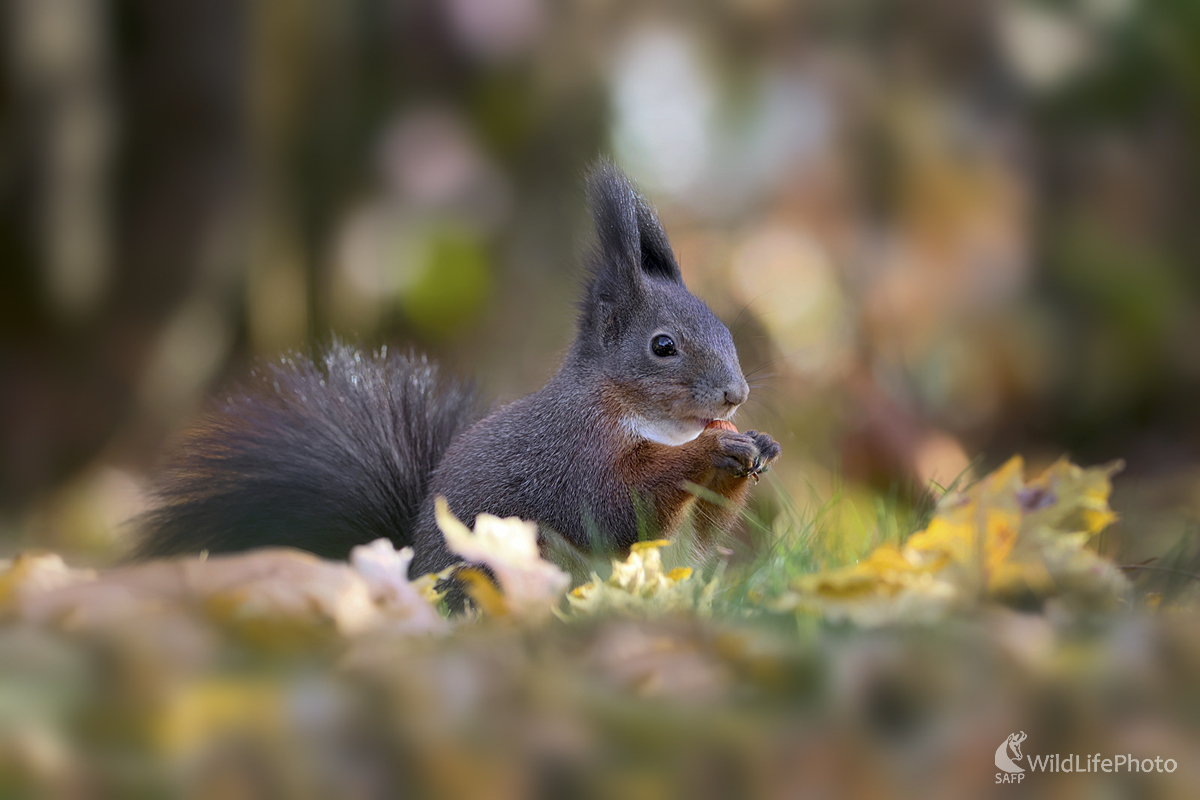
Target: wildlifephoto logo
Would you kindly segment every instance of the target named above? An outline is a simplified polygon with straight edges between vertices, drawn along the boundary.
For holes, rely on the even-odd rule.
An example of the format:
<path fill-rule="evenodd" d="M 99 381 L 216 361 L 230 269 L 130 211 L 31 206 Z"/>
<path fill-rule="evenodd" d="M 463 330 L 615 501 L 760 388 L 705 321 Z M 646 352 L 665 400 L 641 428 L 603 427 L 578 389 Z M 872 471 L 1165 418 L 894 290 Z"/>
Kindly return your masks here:
<path fill-rule="evenodd" d="M 1016 763 L 1025 758 L 1030 772 L 1165 772 L 1170 773 L 1175 771 L 1178 765 L 1175 759 L 1161 757 L 1138 759 L 1131 754 L 1115 755 L 1106 758 L 1099 753 L 1087 755 L 1070 754 L 1022 755 L 1021 744 L 1028 738 L 1024 731 L 1008 735 L 995 751 L 995 766 L 1003 772 L 996 773 L 995 783 L 1020 783 L 1026 776 L 1026 768 Z"/>

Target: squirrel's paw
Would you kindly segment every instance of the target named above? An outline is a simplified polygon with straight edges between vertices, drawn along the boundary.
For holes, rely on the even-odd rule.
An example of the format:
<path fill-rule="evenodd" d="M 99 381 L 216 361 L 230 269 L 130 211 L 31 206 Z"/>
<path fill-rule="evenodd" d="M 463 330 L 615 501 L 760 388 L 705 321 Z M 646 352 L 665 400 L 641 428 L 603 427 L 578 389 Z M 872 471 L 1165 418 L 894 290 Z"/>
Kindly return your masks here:
<path fill-rule="evenodd" d="M 737 477 L 755 477 L 767 471 L 780 454 L 781 448 L 769 435 L 755 431 L 740 433 L 721 430 L 716 432 L 717 444 L 713 458 L 714 466 Z"/>
<path fill-rule="evenodd" d="M 761 460 L 760 468 L 756 471 L 760 474 L 767 472 L 771 466 L 778 458 L 781 453 L 781 446 L 767 433 L 750 430 L 745 433 L 754 439 L 755 443 L 758 448 Z"/>

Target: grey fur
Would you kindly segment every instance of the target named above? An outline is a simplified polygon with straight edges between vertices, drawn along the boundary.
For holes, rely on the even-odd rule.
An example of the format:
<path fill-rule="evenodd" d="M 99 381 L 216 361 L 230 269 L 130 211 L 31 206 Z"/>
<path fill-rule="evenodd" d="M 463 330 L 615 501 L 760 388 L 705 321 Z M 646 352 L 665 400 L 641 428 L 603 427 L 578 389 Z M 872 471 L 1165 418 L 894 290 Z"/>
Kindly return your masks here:
<path fill-rule="evenodd" d="M 453 438 L 479 417 L 471 385 L 443 378 L 435 365 L 411 355 L 368 354 L 337 341 L 317 362 L 302 356 L 280 359 L 254 372 L 260 386 L 228 394 L 184 440 L 153 486 L 157 507 L 137 521 L 144 535 L 135 557 L 243 550 L 263 546 L 294 546 L 330 558 L 345 558 L 352 547 L 384 536 L 407 545 L 432 472 Z"/>
<path fill-rule="evenodd" d="M 616 428 L 603 399 L 616 386 L 652 423 L 724 416 L 748 395 L 731 334 L 706 305 L 687 291 L 665 234 L 652 209 L 617 169 L 602 163 L 590 177 L 589 194 L 598 240 L 584 294 L 576 337 L 557 374 L 542 389 L 490 414 L 454 442 L 433 476 L 432 493 L 446 496 L 452 511 L 469 524 L 479 512 L 537 520 L 583 550 L 624 548 L 638 540 L 637 517 L 631 490 L 613 462 L 614 441 L 628 434 Z M 446 550 L 427 503 L 418 528 L 413 574 L 442 568 L 455 560 Z M 651 353 L 650 340 L 661 331 L 676 339 L 680 356 L 662 360 Z"/>
<path fill-rule="evenodd" d="M 344 557 L 352 546 L 383 536 L 414 547 L 413 576 L 454 563 L 433 518 L 433 497 L 445 495 L 455 515 L 470 524 L 480 512 L 537 520 L 582 549 L 622 549 L 637 540 L 638 526 L 632 489 L 615 462 L 639 425 L 652 431 L 680 425 L 699 431 L 707 419 L 726 417 L 749 393 L 729 330 L 685 286 L 666 236 L 653 210 L 616 168 L 602 163 L 590 176 L 589 194 L 597 235 L 575 338 L 557 374 L 540 390 L 476 421 L 474 396 L 465 385 L 439 377 L 434 366 L 410 357 L 368 356 L 338 343 L 318 363 L 299 357 L 272 364 L 262 376 L 263 391 L 235 393 L 189 437 L 156 486 L 159 507 L 141 520 L 147 532 L 140 556 L 243 549 L 265 545 L 293 545 L 329 557 Z M 652 338 L 670 335 L 678 355 L 660 358 L 651 351 Z M 750 458 L 760 457 L 751 438 L 739 435 L 728 440 L 731 448 L 745 438 Z"/>

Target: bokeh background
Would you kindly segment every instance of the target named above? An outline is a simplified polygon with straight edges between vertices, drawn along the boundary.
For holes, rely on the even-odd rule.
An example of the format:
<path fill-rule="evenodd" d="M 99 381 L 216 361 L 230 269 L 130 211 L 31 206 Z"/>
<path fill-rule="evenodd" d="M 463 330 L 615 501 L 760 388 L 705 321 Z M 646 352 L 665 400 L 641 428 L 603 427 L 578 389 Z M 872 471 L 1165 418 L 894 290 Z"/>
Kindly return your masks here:
<path fill-rule="evenodd" d="M 1189 0 L 0 0 L 0 795 L 7 797 L 998 797 L 1195 798 L 1200 775 L 1200 530 L 1200 2 Z M 735 558 L 718 574 L 743 602 L 663 618 L 465 621 L 444 638 L 390 631 L 344 636 L 320 613 L 351 567 L 268 554 L 203 562 L 226 593 L 215 605 L 183 562 L 74 574 L 52 555 L 5 559 L 29 547 L 61 552 L 73 567 L 121 561 L 157 461 L 211 398 L 261 360 L 343 338 L 429 352 L 502 403 L 542 385 L 571 339 L 580 263 L 591 233 L 581 188 L 588 166 L 604 155 L 623 166 L 657 205 L 691 287 L 732 327 L 754 393 L 738 425 L 766 429 L 783 443 L 784 459 L 754 496 L 776 545 L 761 572 L 785 589 L 800 574 L 845 563 L 920 526 L 937 487 L 966 484 L 1020 452 L 1033 474 L 1064 453 L 1083 465 L 1124 459 L 1111 504 L 1123 518 L 1094 541 L 1135 583 L 1120 613 L 1075 616 L 1057 597 L 1020 613 L 981 600 L 940 624 L 867 631 L 757 604 Z M 1029 733 L 1028 754 L 1133 754 L 1179 760 L 1174 774 L 1030 774 L 1021 789 L 993 783 L 995 747 L 1013 732 Z M 76 611 L 35 622 L 27 599 L 78 579 Z"/>
<path fill-rule="evenodd" d="M 786 448 L 775 486 L 799 507 L 822 508 L 854 554 L 879 533 L 879 510 L 918 501 L 927 486 L 971 478 L 1019 451 L 1036 468 L 1065 453 L 1082 463 L 1126 459 L 1114 504 L 1124 518 L 1099 547 L 1125 564 L 1195 541 L 1200 502 L 1200 9 L 1193 0 L 900 0 L 724 0 L 705 3 L 513 0 L 5 0 L 0 63 L 0 549 L 46 546 L 98 562 L 119 558 L 130 542 L 126 520 L 144 506 L 142 487 L 166 445 L 222 386 L 246 374 L 252 361 L 343 336 L 369 345 L 413 346 L 478 379 L 488 396 L 507 401 L 542 385 L 570 340 L 580 258 L 590 234 L 581 185 L 589 163 L 610 154 L 656 202 L 690 285 L 733 328 L 755 391 L 741 424 L 770 430 Z"/>

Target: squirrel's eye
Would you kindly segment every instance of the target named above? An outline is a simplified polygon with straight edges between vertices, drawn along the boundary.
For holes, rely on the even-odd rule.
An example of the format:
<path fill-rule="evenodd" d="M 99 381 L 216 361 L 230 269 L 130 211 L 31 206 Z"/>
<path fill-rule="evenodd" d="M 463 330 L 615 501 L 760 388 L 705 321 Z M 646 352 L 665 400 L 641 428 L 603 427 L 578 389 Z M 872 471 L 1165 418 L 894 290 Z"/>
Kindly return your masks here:
<path fill-rule="evenodd" d="M 677 354 L 677 351 L 674 340 L 669 336 L 665 335 L 658 335 L 652 340 L 651 345 L 652 352 L 659 357 L 669 357 Z"/>

